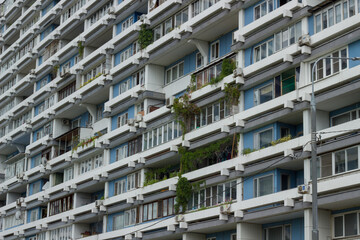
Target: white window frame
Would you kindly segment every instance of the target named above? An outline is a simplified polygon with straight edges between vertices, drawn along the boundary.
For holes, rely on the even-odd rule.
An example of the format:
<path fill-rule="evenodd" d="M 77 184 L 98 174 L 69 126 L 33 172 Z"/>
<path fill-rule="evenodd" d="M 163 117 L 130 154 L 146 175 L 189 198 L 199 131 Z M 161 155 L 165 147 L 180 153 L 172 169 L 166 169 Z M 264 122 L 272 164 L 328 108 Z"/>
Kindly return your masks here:
<path fill-rule="evenodd" d="M 256 89 L 255 88 L 254 95 L 254 106 L 257 106 L 263 104 L 261 103 L 260 102 L 260 91 L 265 88 L 270 86 L 271 84 L 272 90 L 272 98 L 273 100 L 275 96 L 274 89 L 274 84 L 272 83 L 268 83 L 270 84 L 267 84 L 263 86 Z"/>
<path fill-rule="evenodd" d="M 352 238 L 360 235 L 360 215 L 360 211 L 358 210 L 354 211 L 350 211 L 342 213 L 332 215 L 331 220 L 332 229 L 332 233 L 333 239 L 341 239 L 350 237 L 352 240 Z M 358 234 L 354 235 L 345 236 L 345 215 L 352 214 L 354 214 L 354 212 L 357 216 L 357 225 L 356 223 L 357 229 L 357 233 Z M 335 218 L 337 218 L 338 217 L 342 217 L 342 221 L 343 229 L 342 228 L 343 235 L 341 236 L 335 237 Z"/>
<path fill-rule="evenodd" d="M 119 128 L 126 125 L 127 123 L 128 117 L 128 113 L 126 113 L 128 112 L 124 113 L 117 117 L 117 128 Z"/>
<path fill-rule="evenodd" d="M 260 134 L 269 130 L 273 131 L 272 132 L 272 139 L 274 139 L 274 128 L 272 127 L 268 127 L 270 128 L 267 128 L 258 132 L 254 133 L 254 149 L 260 149 Z"/>
<path fill-rule="evenodd" d="M 291 224 L 283 224 L 285 225 L 281 225 L 269 227 L 264 229 L 265 233 L 265 237 L 264 235 L 265 240 L 268 240 L 269 238 L 269 231 L 267 230 L 275 228 L 280 228 L 281 226 L 282 230 L 282 235 L 281 239 L 278 240 L 285 240 L 285 231 L 286 227 L 290 227 L 290 239 L 292 239 L 291 232 L 292 227 Z"/>
<path fill-rule="evenodd" d="M 274 1 L 272 0 L 266 0 L 266 1 L 256 5 L 255 7 L 254 5 L 253 14 L 253 21 L 255 21 L 261 18 L 271 12 L 274 11 Z M 262 15 L 261 6 L 264 4 L 266 4 L 266 10 L 264 15 Z M 256 8 L 259 7 L 260 11 L 260 15 L 259 18 L 256 18 Z M 272 8 L 270 12 L 269 9 L 270 11 L 269 5 L 270 2 L 272 2 Z"/>
<path fill-rule="evenodd" d="M 216 41 L 210 45 L 210 61 L 212 61 L 219 58 L 220 56 L 220 41 L 218 41 L 220 40 Z M 218 45 L 217 49 L 217 53 L 214 54 L 213 47 L 214 45 L 216 50 L 216 45 Z"/>
<path fill-rule="evenodd" d="M 125 178 L 114 182 L 114 196 L 122 194 L 126 192 L 127 192 L 126 185 L 126 180 Z"/>
<path fill-rule="evenodd" d="M 268 174 L 263 176 L 257 177 L 253 179 L 253 186 L 254 184 L 253 188 L 254 194 L 253 193 L 254 198 L 260 197 L 263 196 L 270 195 L 268 194 L 262 195 L 260 196 L 260 179 L 264 178 L 271 177 L 272 181 L 272 190 L 270 194 L 275 193 L 274 192 L 274 174 L 270 173 L 272 174 Z M 257 182 L 256 186 L 256 190 L 255 187 L 255 181 Z"/>
<path fill-rule="evenodd" d="M 166 78 L 166 84 L 172 83 L 173 82 L 183 77 L 184 75 L 184 61 L 182 61 L 174 65 L 168 69 L 167 68 L 165 76 Z M 173 78 L 173 74 L 175 68 L 176 70 L 176 78 Z M 182 74 L 180 71 L 180 65 L 182 65 Z M 170 80 L 167 73 L 170 72 Z"/>
<path fill-rule="evenodd" d="M 335 118 L 346 114 L 350 114 L 350 120 L 348 121 L 352 121 L 359 118 L 360 116 L 359 117 L 360 112 L 360 108 L 355 108 L 355 109 L 348 111 L 344 112 L 340 114 L 335 115 L 331 117 L 331 126 L 336 126 L 338 125 L 334 125 L 333 120 Z M 351 113 L 355 112 L 356 113 L 356 117 L 354 120 L 353 115 L 353 114 Z"/>
<path fill-rule="evenodd" d="M 204 67 L 204 58 L 200 52 L 199 51 L 196 55 L 196 69 L 201 68 L 203 65 Z M 199 65 L 198 66 L 198 61 L 200 57 L 201 64 Z"/>
<path fill-rule="evenodd" d="M 332 176 L 333 176 L 346 173 L 349 172 L 358 170 L 360 166 L 360 150 L 359 146 L 352 146 L 354 147 L 350 147 L 339 150 L 332 152 Z M 357 148 L 358 156 L 358 168 L 356 169 L 348 170 L 348 157 L 347 150 L 352 149 L 354 148 Z M 337 173 L 335 172 L 336 168 L 335 167 L 336 159 L 335 154 L 343 151 L 345 152 L 345 170 L 342 172 Z"/>

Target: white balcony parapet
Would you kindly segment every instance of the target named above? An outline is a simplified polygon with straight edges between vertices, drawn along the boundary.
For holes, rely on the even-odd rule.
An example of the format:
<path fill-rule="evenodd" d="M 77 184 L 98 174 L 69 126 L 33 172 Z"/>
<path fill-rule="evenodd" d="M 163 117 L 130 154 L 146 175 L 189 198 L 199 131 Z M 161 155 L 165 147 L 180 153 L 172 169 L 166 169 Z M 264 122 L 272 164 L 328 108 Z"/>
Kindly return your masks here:
<path fill-rule="evenodd" d="M 167 0 L 159 6 L 154 9 L 147 14 L 147 18 L 151 21 L 154 17 L 158 16 L 161 12 L 165 11 L 170 7 L 176 4 L 181 4 L 182 2 L 182 0 Z"/>

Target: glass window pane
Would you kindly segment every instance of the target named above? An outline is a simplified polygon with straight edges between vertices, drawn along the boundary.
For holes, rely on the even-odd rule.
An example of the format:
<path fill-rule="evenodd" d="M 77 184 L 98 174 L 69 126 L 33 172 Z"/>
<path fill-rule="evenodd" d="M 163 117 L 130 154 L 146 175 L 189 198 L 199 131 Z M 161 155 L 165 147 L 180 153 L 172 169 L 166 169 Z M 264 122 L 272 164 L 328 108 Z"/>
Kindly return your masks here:
<path fill-rule="evenodd" d="M 223 185 L 221 184 L 217 186 L 217 203 L 222 203 L 223 201 Z"/>
<path fill-rule="evenodd" d="M 273 41 L 272 40 L 267 43 L 268 45 L 268 56 L 271 56 L 273 53 Z"/>
<path fill-rule="evenodd" d="M 254 15 L 255 19 L 256 20 L 260 18 L 260 6 L 256 6 L 258 7 L 255 7 L 254 11 Z"/>
<path fill-rule="evenodd" d="M 338 23 L 341 21 L 341 4 L 339 4 L 335 6 L 335 22 Z"/>
<path fill-rule="evenodd" d="M 346 214 L 345 217 L 345 236 L 350 236 L 357 235 L 357 215 L 356 213 L 352 213 L 350 214 Z"/>
<path fill-rule="evenodd" d="M 266 57 L 267 51 L 266 44 L 267 43 L 261 45 L 261 59 L 267 58 Z"/>
<path fill-rule="evenodd" d="M 268 240 L 278 240 L 282 239 L 282 227 L 277 227 L 275 228 L 269 228 L 268 231 Z"/>
<path fill-rule="evenodd" d="M 334 12 L 333 8 L 330 8 L 328 11 L 328 19 L 329 27 L 333 25 L 334 25 Z"/>
<path fill-rule="evenodd" d="M 280 50 L 281 48 L 281 32 L 280 32 L 276 34 L 275 35 L 275 52 Z"/>
<path fill-rule="evenodd" d="M 348 17 L 348 4 L 349 3 L 345 2 L 343 4 L 343 19 L 347 19 Z"/>
<path fill-rule="evenodd" d="M 290 225 L 286 225 L 285 228 L 284 234 L 285 240 L 291 240 L 291 226 Z"/>
<path fill-rule="evenodd" d="M 320 15 L 316 15 L 315 18 L 315 29 L 316 33 L 320 32 L 321 30 L 321 15 L 319 14 Z"/>
<path fill-rule="evenodd" d="M 358 147 L 354 147 L 346 150 L 347 156 L 347 171 L 348 171 L 359 168 L 358 167 Z"/>
<path fill-rule="evenodd" d="M 345 123 L 346 122 L 350 121 L 350 114 L 349 112 L 344 114 L 343 114 L 332 118 L 332 126 L 334 126 Z"/>
<path fill-rule="evenodd" d="M 295 26 L 291 26 L 290 29 L 290 45 L 295 43 Z"/>
<path fill-rule="evenodd" d="M 342 65 L 341 63 L 341 68 L 342 70 L 346 68 L 347 68 L 347 64 L 348 60 L 344 59 L 341 60 Z M 342 58 L 346 58 L 347 56 L 347 51 L 348 50 L 344 49 L 340 51 L 342 52 L 340 53 Z"/>
<path fill-rule="evenodd" d="M 323 12 L 322 15 L 322 21 L 323 29 L 326 29 L 327 27 L 327 12 Z"/>
<path fill-rule="evenodd" d="M 340 151 L 335 153 L 335 174 L 343 172 L 345 172 L 345 151 Z"/>
<path fill-rule="evenodd" d="M 268 101 L 272 99 L 273 97 L 273 88 L 271 84 L 267 86 L 260 89 L 259 92 L 259 96 L 260 104 Z"/>
<path fill-rule="evenodd" d="M 333 73 L 337 73 L 339 70 L 339 59 L 332 59 L 333 63 Z M 335 58 L 339 57 L 339 53 L 337 52 L 336 52 L 331 55 Z"/>
<path fill-rule="evenodd" d="M 288 42 L 288 30 L 284 30 L 282 33 L 282 48 L 283 48 L 287 47 L 289 43 Z"/>
<path fill-rule="evenodd" d="M 331 176 L 332 174 L 332 154 L 330 153 L 331 154 L 326 154 L 322 156 L 321 157 L 321 174 L 318 176 L 323 177 Z"/>
<path fill-rule="evenodd" d="M 326 76 L 327 76 L 331 75 L 331 59 L 327 58 L 326 60 L 325 58 L 325 65 L 326 71 L 325 69 Z M 330 57 L 329 55 L 328 57 Z"/>
<path fill-rule="evenodd" d="M 339 237 L 343 236 L 343 216 L 338 216 L 340 217 L 335 217 L 334 220 L 334 235 L 335 237 Z"/>
<path fill-rule="evenodd" d="M 349 0 L 349 17 L 350 17 L 354 15 L 355 15 L 355 1 L 353 0 Z"/>
<path fill-rule="evenodd" d="M 259 196 L 262 196 L 273 193 L 273 176 L 271 175 L 265 177 L 259 178 Z"/>

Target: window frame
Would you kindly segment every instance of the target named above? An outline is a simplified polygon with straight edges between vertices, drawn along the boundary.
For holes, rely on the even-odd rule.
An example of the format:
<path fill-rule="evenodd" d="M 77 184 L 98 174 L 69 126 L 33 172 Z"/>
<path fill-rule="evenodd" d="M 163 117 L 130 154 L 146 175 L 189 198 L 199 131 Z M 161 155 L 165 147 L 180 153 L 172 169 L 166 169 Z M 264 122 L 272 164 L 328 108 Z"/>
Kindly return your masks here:
<path fill-rule="evenodd" d="M 210 62 L 211 62 L 219 58 L 220 58 L 220 41 L 218 40 L 216 41 L 212 43 L 211 42 L 210 49 Z M 216 56 L 212 56 L 214 55 L 213 49 L 213 46 L 215 46 Z"/>
<path fill-rule="evenodd" d="M 360 235 L 360 211 L 358 210 L 354 210 L 356 211 L 350 211 L 342 213 L 332 215 L 331 219 L 332 231 L 332 235 L 333 239 L 341 239 L 350 237 L 355 237 Z M 353 214 L 355 213 L 357 217 L 357 221 L 356 225 L 357 229 L 357 234 L 355 235 L 345 235 L 346 228 L 345 225 L 345 215 Z M 342 217 L 342 236 L 335 236 L 335 218 L 337 218 L 338 217 Z"/>
<path fill-rule="evenodd" d="M 268 195 L 273 194 L 275 189 L 274 188 L 274 175 L 275 174 L 272 173 L 268 174 L 254 178 L 253 181 L 253 198 L 256 198 Z M 271 177 L 272 181 L 272 189 L 271 193 L 263 195 L 260 195 L 260 179 L 264 178 L 268 178 L 266 177 Z M 255 183 L 255 182 L 257 182 L 256 186 Z"/>

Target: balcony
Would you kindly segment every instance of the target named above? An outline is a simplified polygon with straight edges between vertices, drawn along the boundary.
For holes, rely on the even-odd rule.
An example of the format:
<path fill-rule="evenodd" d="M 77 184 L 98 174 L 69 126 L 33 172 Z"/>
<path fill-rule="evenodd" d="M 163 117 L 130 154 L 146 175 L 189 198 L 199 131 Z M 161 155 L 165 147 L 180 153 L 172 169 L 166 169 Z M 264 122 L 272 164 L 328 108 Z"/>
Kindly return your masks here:
<path fill-rule="evenodd" d="M 54 139 L 56 143 L 55 148 L 55 153 L 54 157 L 57 157 L 67 152 L 77 149 L 79 143 L 83 140 L 88 139 L 92 137 L 92 129 L 88 128 L 77 127 L 77 128 L 71 130 L 59 136 Z"/>

